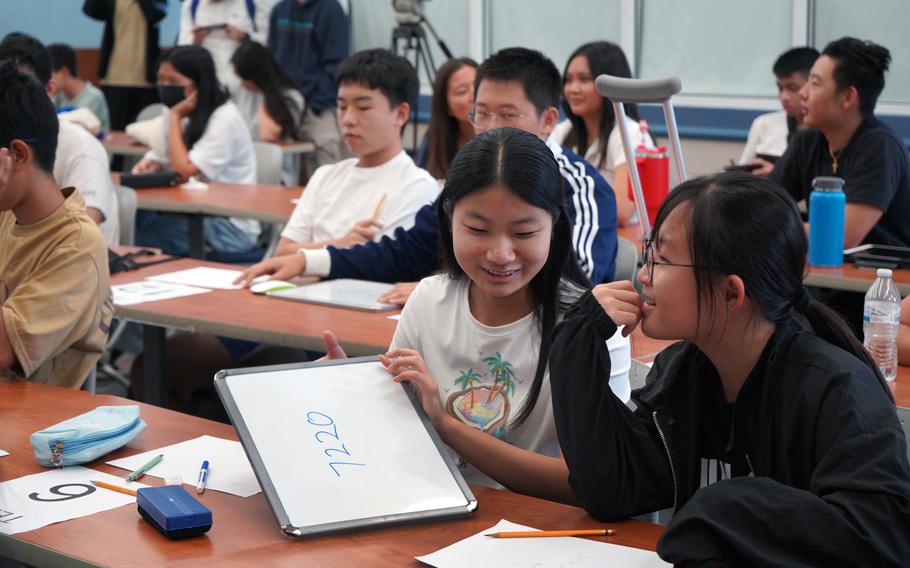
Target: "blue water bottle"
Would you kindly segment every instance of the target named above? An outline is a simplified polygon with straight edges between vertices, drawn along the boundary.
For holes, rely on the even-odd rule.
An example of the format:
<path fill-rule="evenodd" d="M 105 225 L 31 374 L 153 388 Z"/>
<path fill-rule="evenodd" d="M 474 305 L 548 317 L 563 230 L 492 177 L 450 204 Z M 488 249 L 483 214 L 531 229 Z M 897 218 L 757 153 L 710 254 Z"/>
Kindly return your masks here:
<path fill-rule="evenodd" d="M 813 190 L 810 196 L 809 209 L 809 263 L 816 266 L 841 266 L 843 262 L 845 210 L 846 199 L 843 191 L 844 179 L 837 177 L 815 177 L 812 182 Z"/>

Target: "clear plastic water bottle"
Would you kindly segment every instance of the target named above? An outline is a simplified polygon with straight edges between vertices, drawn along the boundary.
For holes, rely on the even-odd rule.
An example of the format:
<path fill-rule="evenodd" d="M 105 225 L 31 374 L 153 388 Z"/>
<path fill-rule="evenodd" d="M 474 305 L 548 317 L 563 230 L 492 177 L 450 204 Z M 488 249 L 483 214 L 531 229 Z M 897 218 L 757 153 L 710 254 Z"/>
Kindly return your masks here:
<path fill-rule="evenodd" d="M 877 278 L 868 291 L 865 296 L 863 319 L 864 345 L 878 366 L 885 379 L 890 382 L 895 379 L 897 371 L 897 340 L 900 318 L 900 305 L 901 299 L 897 289 L 892 279 L 892 271 L 888 269 L 877 269 Z"/>

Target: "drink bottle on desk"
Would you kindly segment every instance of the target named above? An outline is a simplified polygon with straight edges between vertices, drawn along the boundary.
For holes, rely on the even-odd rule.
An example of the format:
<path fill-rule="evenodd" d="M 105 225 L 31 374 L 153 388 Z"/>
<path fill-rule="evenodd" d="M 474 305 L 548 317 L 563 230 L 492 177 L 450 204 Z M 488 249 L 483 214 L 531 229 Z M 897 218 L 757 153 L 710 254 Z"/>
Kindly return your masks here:
<path fill-rule="evenodd" d="M 815 177 L 812 182 L 813 190 L 810 196 L 809 204 L 809 263 L 816 266 L 841 266 L 843 262 L 845 211 L 844 179 L 836 177 Z"/>
<path fill-rule="evenodd" d="M 877 269 L 877 278 L 868 291 L 865 296 L 863 319 L 864 345 L 875 361 L 885 379 L 890 382 L 895 379 L 897 371 L 897 340 L 900 318 L 900 305 L 901 299 L 896 286 L 892 279 L 892 271 L 888 269 Z"/>

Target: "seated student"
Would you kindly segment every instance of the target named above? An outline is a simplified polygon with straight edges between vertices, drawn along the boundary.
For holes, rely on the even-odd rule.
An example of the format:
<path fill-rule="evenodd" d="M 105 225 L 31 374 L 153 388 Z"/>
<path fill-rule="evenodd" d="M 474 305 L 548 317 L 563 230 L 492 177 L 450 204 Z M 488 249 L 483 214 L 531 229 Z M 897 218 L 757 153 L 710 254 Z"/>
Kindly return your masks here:
<path fill-rule="evenodd" d="M 570 151 L 556 144 L 550 136 L 558 116 L 560 77 L 555 65 L 540 52 L 524 48 L 506 48 L 494 54 L 478 68 L 475 87 L 476 105 L 472 112 L 472 121 L 478 133 L 500 126 L 512 126 L 533 133 L 545 141 L 555 156 L 564 180 L 563 188 L 573 233 L 572 243 L 583 272 L 594 282 L 609 281 L 613 275 L 616 250 L 616 211 L 613 191 L 593 167 Z M 343 249 L 332 247 L 268 259 L 246 270 L 242 280 L 247 282 L 259 274 L 271 274 L 278 279 L 288 279 L 300 274 L 332 278 L 357 278 L 387 282 L 415 281 L 434 272 L 439 266 L 437 229 L 433 206 L 426 206 L 417 213 L 414 226 L 409 230 L 397 230 L 393 238 L 384 237 L 378 241 Z M 382 301 L 396 301 L 403 304 L 406 299 L 385 296 Z"/>
<path fill-rule="evenodd" d="M 320 248 L 328 244 L 343 247 L 388 235 L 398 228 L 406 229 L 413 225 L 415 212 L 435 200 L 439 192 L 438 184 L 427 172 L 417 167 L 401 147 L 401 131 L 409 116 L 411 103 L 418 95 L 417 72 L 405 58 L 383 49 L 372 49 L 355 53 L 337 69 L 339 121 L 346 141 L 355 157 L 320 167 L 311 178 L 282 234 L 276 254 L 294 254 L 298 249 Z M 168 383 L 176 390 L 191 390 L 210 385 L 213 374 L 222 368 L 247 364 L 256 343 L 183 332 L 168 340 Z M 297 361 L 307 356 L 297 349 L 264 346 L 257 351 L 253 362 Z M 133 365 L 134 393 L 143 380 L 141 367 Z M 173 397 L 174 404 L 179 403 L 179 397 Z"/>
<path fill-rule="evenodd" d="M 556 140 L 583 156 L 585 160 L 594 165 L 612 187 L 616 197 L 617 216 L 620 227 L 638 222 L 633 200 L 629 196 L 629 176 L 622 139 L 616 121 L 612 105 L 596 92 L 594 80 L 602 74 L 631 78 L 631 70 L 622 49 L 617 45 L 604 41 L 583 44 L 570 56 L 563 75 L 563 106 L 567 119 L 554 128 L 553 135 Z M 626 104 L 627 125 L 634 147 L 641 145 L 643 140 L 639 125 L 639 116 L 636 104 Z M 654 142 L 648 137 L 644 142 L 646 147 L 653 148 Z"/>
<path fill-rule="evenodd" d="M 302 94 L 293 82 L 278 65 L 268 50 L 260 44 L 252 41 L 248 41 L 241 44 L 233 54 L 231 61 L 235 75 L 239 78 L 241 87 L 256 95 L 256 109 L 252 132 L 254 140 L 275 143 L 300 139 L 299 127 L 305 104 Z M 282 182 L 286 185 L 297 185 L 299 172 L 295 170 L 299 167 L 294 156 L 285 154 L 282 163 Z"/>
<path fill-rule="evenodd" d="M 205 49 L 195 46 L 181 46 L 173 49 L 163 55 L 158 68 L 159 97 L 168 108 L 164 110 L 164 126 L 159 140 L 153 142 L 150 150 L 133 169 L 133 173 L 147 173 L 170 169 L 178 174 L 181 182 L 193 176 L 208 181 L 254 184 L 256 180 L 256 161 L 251 138 L 239 112 L 216 77 L 212 57 Z M 140 210 L 136 222 L 136 245 L 158 247 L 171 254 L 186 254 L 188 250 L 188 226 L 184 216 Z M 205 247 L 221 253 L 241 253 L 254 249 L 260 230 L 259 222 L 248 219 L 205 217 L 204 222 Z"/>
<path fill-rule="evenodd" d="M 104 148 L 97 139 L 81 127 L 66 121 L 59 121 L 59 132 L 53 172 L 54 178 L 61 187 L 77 187 L 86 204 L 86 213 L 99 226 L 108 245 L 119 245 L 119 208 L 109 169 L 109 158 Z M 44 85 L 47 96 L 54 98 L 55 84 L 52 79 L 51 62 L 47 48 L 38 40 L 25 34 L 10 33 L 0 43 L 0 59 L 10 59 L 15 61 L 20 69 L 34 75 L 38 81 Z"/>
<path fill-rule="evenodd" d="M 599 519 L 618 519 L 674 506 L 676 512 L 657 546 L 661 558 L 678 566 L 822 566 L 905 565 L 910 557 L 910 473 L 905 436 L 896 415 L 891 394 L 872 359 L 833 311 L 813 299 L 802 285 L 808 242 L 795 202 L 778 185 L 763 178 L 735 172 L 689 180 L 673 190 L 658 212 L 644 267 L 638 273 L 642 297 L 628 280 L 595 287 L 572 307 L 555 331 L 550 360 L 554 415 L 571 486 L 586 510 Z M 634 412 L 599 380 L 611 371 L 611 359 L 601 343 L 623 325 L 627 334 L 639 323 L 647 337 L 682 340 L 658 354 L 645 386 L 633 394 Z"/>
<path fill-rule="evenodd" d="M 910 155 L 902 140 L 893 129 L 874 116 L 875 104 L 885 85 L 884 75 L 892 58 L 886 48 L 867 41 L 846 37 L 829 43 L 812 67 L 808 81 L 801 92 L 805 123 L 812 128 L 798 131 L 784 155 L 775 165 L 770 178 L 779 183 L 797 200 L 808 199 L 813 178 L 817 176 L 838 176 L 845 180 L 846 206 L 844 248 L 851 248 L 865 242 L 910 247 Z"/>
<path fill-rule="evenodd" d="M 438 69 L 434 83 L 430 119 L 426 134 L 417 151 L 415 162 L 421 167 L 426 168 L 433 177 L 441 180 L 445 178 L 449 166 L 457 151 L 473 137 L 475 132 L 468 115 L 474 104 L 474 85 L 478 64 L 471 58 L 464 57 L 448 60 Z"/>
<path fill-rule="evenodd" d="M 402 147 L 401 132 L 409 117 L 411 105 L 418 95 L 418 80 L 416 71 L 407 59 L 384 49 L 370 49 L 353 54 L 338 67 L 335 78 L 339 86 L 337 105 L 338 119 L 345 142 L 354 157 L 316 169 L 282 233 L 276 254 L 294 254 L 300 249 L 320 249 L 330 245 L 343 248 L 379 238 L 384 235 L 392 236 L 397 229 L 408 229 L 413 226 L 416 213 L 420 208 L 434 201 L 440 191 L 436 182 L 425 170 L 417 167 Z"/>
<path fill-rule="evenodd" d="M 910 295 L 902 300 L 901 305 L 901 322 L 898 340 L 898 354 L 899 364 L 904 365 L 910 365 Z"/>
<path fill-rule="evenodd" d="M 101 122 L 102 129 L 105 133 L 110 130 L 110 119 L 107 103 L 102 92 L 89 82 L 82 79 L 78 74 L 76 52 L 72 47 L 66 44 L 52 44 L 47 47 L 51 58 L 56 94 L 53 102 L 57 109 L 69 107 L 84 108 L 90 109 Z"/>
<path fill-rule="evenodd" d="M 750 128 L 745 146 L 738 163 L 742 165 L 754 165 L 759 167 L 751 172 L 756 175 L 767 175 L 774 167 L 774 163 L 761 156 L 777 158 L 783 155 L 789 142 L 800 128 L 804 126 L 804 114 L 801 103 L 800 91 L 807 81 L 810 70 L 819 55 L 816 49 L 808 47 L 801 47 L 788 50 L 778 57 L 773 67 L 779 100 L 784 110 L 764 114 L 755 118 Z"/>
<path fill-rule="evenodd" d="M 465 480 L 490 486 L 502 485 L 519 492 L 570 503 L 576 500 L 567 480 L 566 464 L 560 455 L 551 408 L 547 361 L 551 348 L 551 333 L 565 310 L 589 285 L 572 250 L 572 220 L 567 214 L 559 169 L 551 150 L 534 135 L 515 128 L 497 128 L 477 135 L 461 149 L 452 163 L 437 208 L 444 272 L 421 281 L 404 310 L 388 353 L 379 358 L 396 380 L 410 382 L 441 439 L 460 456 Z M 628 396 L 628 374 L 606 375 L 600 383 Z M 329 331 L 326 338 L 330 358 L 344 357 Z M 619 334 L 609 342 L 628 358 L 627 340 Z"/>
<path fill-rule="evenodd" d="M 99 229 L 85 213 L 84 201 L 76 188 L 59 188 L 52 175 L 58 124 L 52 104 L 39 83 L 26 71 L 19 71 L 17 61 L 0 60 L 0 244 L 0 375 L 71 388 L 80 388 L 104 350 L 113 311 L 105 244 Z"/>

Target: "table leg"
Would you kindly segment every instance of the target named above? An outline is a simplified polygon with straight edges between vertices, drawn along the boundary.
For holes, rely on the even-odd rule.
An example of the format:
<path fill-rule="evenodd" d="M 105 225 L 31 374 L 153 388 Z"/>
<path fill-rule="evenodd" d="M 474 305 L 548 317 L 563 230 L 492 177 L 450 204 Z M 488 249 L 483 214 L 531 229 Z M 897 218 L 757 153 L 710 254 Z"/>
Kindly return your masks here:
<path fill-rule="evenodd" d="M 166 407 L 167 403 L 167 384 L 165 374 L 166 348 L 166 336 L 164 327 L 143 324 L 143 345 L 144 349 L 143 364 L 143 402 L 157 406 Z"/>
<path fill-rule="evenodd" d="M 204 259 L 204 227 L 203 220 L 204 216 L 200 214 L 188 214 L 189 232 L 189 257 L 196 259 Z"/>

